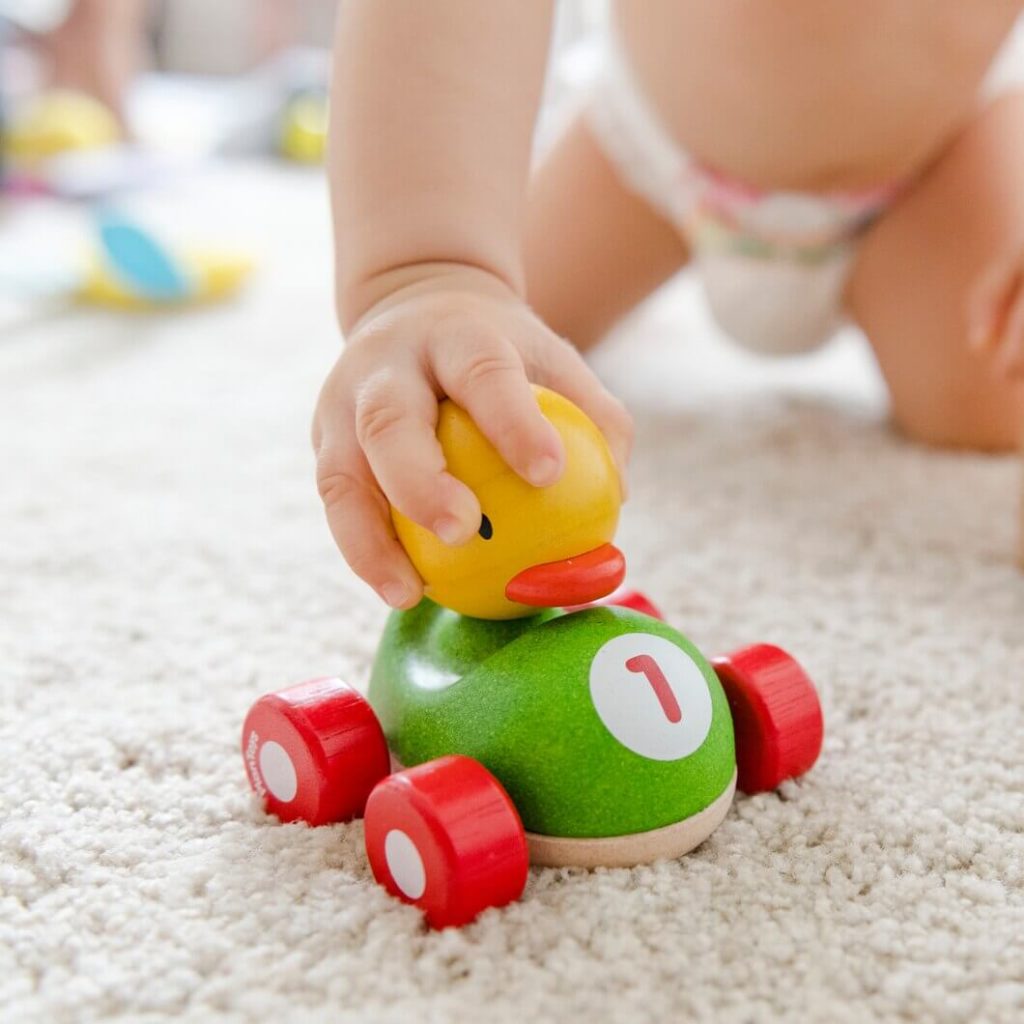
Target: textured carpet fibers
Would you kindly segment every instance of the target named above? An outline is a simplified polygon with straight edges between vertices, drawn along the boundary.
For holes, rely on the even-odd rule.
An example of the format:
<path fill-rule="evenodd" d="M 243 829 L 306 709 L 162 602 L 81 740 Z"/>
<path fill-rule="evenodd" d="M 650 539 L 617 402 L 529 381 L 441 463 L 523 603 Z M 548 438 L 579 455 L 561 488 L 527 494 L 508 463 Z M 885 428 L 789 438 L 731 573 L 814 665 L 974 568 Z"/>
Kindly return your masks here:
<path fill-rule="evenodd" d="M 630 496 L 620 533 L 632 577 L 708 655 L 753 640 L 771 640 L 795 652 L 826 693 L 827 741 L 819 766 L 803 781 L 737 803 L 715 836 L 687 859 L 624 871 L 533 871 L 523 901 L 458 932 L 433 933 L 371 881 L 359 823 L 312 830 L 267 819 L 249 795 L 236 742 L 244 713 L 261 692 L 329 671 L 364 686 L 384 612 L 332 550 L 313 487 L 307 425 L 317 386 L 334 356 L 326 202 L 317 179 L 248 170 L 185 185 L 173 203 L 139 208 L 179 230 L 245 238 L 264 258 L 249 293 L 226 307 L 150 317 L 47 313 L 3 324 L 0 382 L 0 1020 L 398 1021 L 1021 1021 L 1024 1008 L 1024 579 L 1013 567 L 1016 460 L 929 452 L 900 440 L 886 428 L 879 386 L 856 336 L 802 362 L 760 363 L 716 339 L 688 287 L 673 290 L 618 331 L 595 364 L 636 413 L 639 431 Z M 52 225 L 53 211 L 25 213 L 14 229 Z"/>

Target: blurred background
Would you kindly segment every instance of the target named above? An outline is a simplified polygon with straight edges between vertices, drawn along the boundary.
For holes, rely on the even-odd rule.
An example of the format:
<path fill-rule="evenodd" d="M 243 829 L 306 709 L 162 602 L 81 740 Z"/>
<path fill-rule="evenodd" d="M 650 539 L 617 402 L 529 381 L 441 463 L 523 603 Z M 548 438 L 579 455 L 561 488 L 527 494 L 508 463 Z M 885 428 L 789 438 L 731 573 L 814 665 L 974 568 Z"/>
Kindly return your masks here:
<path fill-rule="evenodd" d="M 266 176 L 276 170 L 306 179 L 290 187 L 319 197 L 326 128 L 326 96 L 334 4 L 328 0 L 226 0 L 215 5 L 189 0 L 0 0 L 0 333 L 90 306 L 116 316 L 129 312 L 165 312 L 202 303 L 230 300 L 250 286 L 253 274 L 272 265 L 275 245 L 274 217 L 253 217 L 256 207 L 288 205 L 289 185 L 279 197 L 267 191 Z"/>
<path fill-rule="evenodd" d="M 326 135 L 330 48 L 338 0 L 41 0 L 0 0 L 0 332 L 58 308 L 96 306 L 115 312 L 162 309 L 233 298 L 259 269 L 271 273 L 281 245 L 271 225 L 288 217 L 287 204 L 294 199 L 298 218 L 314 193 L 320 195 Z M 551 73 L 537 135 L 540 147 L 550 137 L 592 62 L 592 37 L 605 12 L 604 0 L 569 0 L 559 5 Z"/>
<path fill-rule="evenodd" d="M 324 53 L 329 45 L 335 4 L 332 0 L 220 0 L 215 5 L 195 0 L 0 0 L 0 20 L 6 23 L 2 87 L 8 126 L 30 97 L 53 87 L 79 91 L 105 105 L 128 136 L 166 148 L 214 151 L 258 143 L 255 134 L 243 139 L 240 126 L 266 120 L 269 87 L 314 87 L 325 82 Z M 226 92 L 234 98 L 234 109 L 229 115 L 222 98 Z"/>

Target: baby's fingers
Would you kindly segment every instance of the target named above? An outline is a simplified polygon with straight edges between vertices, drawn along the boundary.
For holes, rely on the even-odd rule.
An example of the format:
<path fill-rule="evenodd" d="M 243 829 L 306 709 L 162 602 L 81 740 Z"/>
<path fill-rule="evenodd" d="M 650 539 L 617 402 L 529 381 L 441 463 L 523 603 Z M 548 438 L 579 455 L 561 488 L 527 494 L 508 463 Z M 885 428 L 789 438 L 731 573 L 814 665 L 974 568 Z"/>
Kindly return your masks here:
<path fill-rule="evenodd" d="M 512 344 L 490 333 L 488 328 L 473 325 L 463 330 L 456 328 L 431 347 L 431 362 L 439 387 L 466 411 L 512 469 L 526 481 L 537 487 L 552 485 L 560 477 L 564 467 L 564 451 L 560 436 L 541 412 L 528 380 L 521 356 Z"/>
<path fill-rule="evenodd" d="M 579 406 L 594 422 L 605 436 L 617 466 L 625 495 L 626 491 L 626 470 L 633 442 L 634 429 L 632 418 L 622 403 L 607 391 L 578 351 L 570 344 L 560 339 L 553 339 L 552 344 L 544 353 L 542 361 L 545 369 L 545 383 Z"/>
<path fill-rule="evenodd" d="M 479 529 L 481 514 L 479 504 L 472 491 L 445 470 L 445 460 L 436 436 L 437 398 L 417 366 L 381 370 L 362 384 L 356 394 L 355 407 L 356 435 L 371 470 L 381 489 L 393 505 L 409 518 L 435 533 L 445 543 L 458 544 L 470 539 Z"/>
<path fill-rule="evenodd" d="M 317 455 L 317 482 L 333 538 L 350 567 L 393 608 L 410 608 L 422 597 L 422 582 L 395 536 L 387 501 L 377 487 L 366 461 L 358 450 L 332 446 L 329 439 L 319 447 Z"/>

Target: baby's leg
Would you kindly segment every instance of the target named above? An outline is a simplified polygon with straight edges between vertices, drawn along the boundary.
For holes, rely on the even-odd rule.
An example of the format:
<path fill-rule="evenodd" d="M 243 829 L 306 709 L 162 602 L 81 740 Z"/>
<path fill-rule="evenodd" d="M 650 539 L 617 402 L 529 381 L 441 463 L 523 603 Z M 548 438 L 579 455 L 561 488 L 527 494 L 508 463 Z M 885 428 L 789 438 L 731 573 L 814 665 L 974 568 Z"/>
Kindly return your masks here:
<path fill-rule="evenodd" d="M 53 85 L 84 91 L 102 102 L 119 116 L 123 116 L 123 103 L 126 90 L 143 63 L 145 6 L 140 0 L 75 0 L 67 18 L 45 41 L 53 64 Z"/>
<path fill-rule="evenodd" d="M 689 255 L 676 229 L 662 218 L 646 201 L 627 190 L 595 142 L 582 118 L 575 120 L 536 173 L 530 192 L 525 245 L 527 296 L 532 307 L 552 329 L 584 350 L 599 340 L 616 321 L 683 266 Z"/>
<path fill-rule="evenodd" d="M 1000 450 L 1012 447 L 1024 432 L 1024 385 L 997 376 L 986 358 L 977 356 L 968 348 L 967 311 L 970 293 L 992 262 L 1016 251 L 1024 264 L 1024 93 L 1011 93 L 984 109 L 906 195 L 870 230 L 864 240 L 846 294 L 851 313 L 867 334 L 891 392 L 894 420 L 909 436 L 933 444 Z"/>

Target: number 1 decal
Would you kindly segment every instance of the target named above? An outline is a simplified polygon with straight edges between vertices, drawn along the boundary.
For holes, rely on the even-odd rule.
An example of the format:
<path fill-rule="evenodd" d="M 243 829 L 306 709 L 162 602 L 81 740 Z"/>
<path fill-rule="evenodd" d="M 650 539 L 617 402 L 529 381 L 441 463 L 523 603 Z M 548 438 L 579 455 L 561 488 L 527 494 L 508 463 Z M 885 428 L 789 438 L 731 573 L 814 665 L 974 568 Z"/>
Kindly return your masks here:
<path fill-rule="evenodd" d="M 595 711 L 602 724 L 616 741 L 637 755 L 651 760 L 672 761 L 687 757 L 701 747 L 709 734 L 712 720 L 712 698 L 704 673 L 711 671 L 680 645 L 665 637 L 645 632 L 630 632 L 615 636 L 605 641 L 593 656 L 589 671 L 590 697 Z"/>
<path fill-rule="evenodd" d="M 677 699 L 663 672 L 654 658 L 646 654 L 642 654 L 629 658 L 625 663 L 625 667 L 631 672 L 645 675 L 656 695 L 667 720 L 674 724 L 680 722 L 682 718 L 682 712 Z"/>

